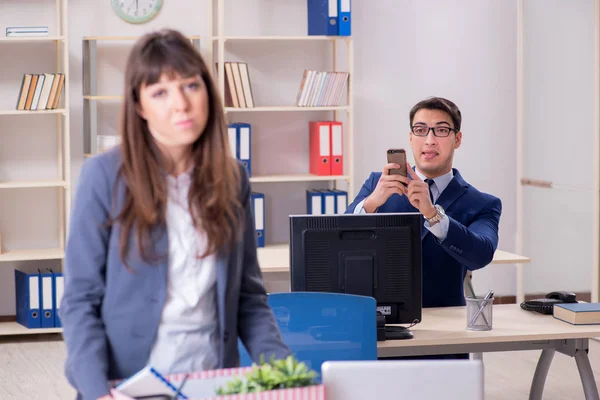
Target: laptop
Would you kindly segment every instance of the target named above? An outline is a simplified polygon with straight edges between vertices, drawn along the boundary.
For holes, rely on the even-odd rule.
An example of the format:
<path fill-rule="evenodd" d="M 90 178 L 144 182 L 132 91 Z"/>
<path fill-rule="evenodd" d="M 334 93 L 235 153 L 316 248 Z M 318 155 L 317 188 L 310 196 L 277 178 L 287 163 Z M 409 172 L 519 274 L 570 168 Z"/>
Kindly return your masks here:
<path fill-rule="evenodd" d="M 374 398 L 377 392 L 377 398 L 386 399 L 398 399 L 407 400 L 412 399 L 427 400 L 431 399 L 458 400 L 484 400 L 484 373 L 482 360 L 380 360 L 378 361 L 327 361 L 322 364 L 322 381 L 325 386 L 327 400 L 361 400 Z"/>

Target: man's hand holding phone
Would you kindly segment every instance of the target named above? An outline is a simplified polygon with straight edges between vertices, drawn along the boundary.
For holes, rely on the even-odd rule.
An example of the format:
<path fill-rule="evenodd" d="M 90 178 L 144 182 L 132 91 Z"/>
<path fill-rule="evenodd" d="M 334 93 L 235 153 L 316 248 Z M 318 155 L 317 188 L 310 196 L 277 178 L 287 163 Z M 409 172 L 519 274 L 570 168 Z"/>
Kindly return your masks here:
<path fill-rule="evenodd" d="M 401 175 L 390 174 L 390 170 L 400 168 L 400 165 L 393 163 L 389 163 L 384 166 L 382 174 L 373 192 L 368 196 L 363 205 L 363 209 L 368 213 L 376 212 L 374 211 L 382 205 L 394 194 L 404 195 L 407 194 L 407 187 L 410 182 L 409 178 Z"/>
<path fill-rule="evenodd" d="M 411 166 L 407 163 L 407 170 L 411 179 L 407 189 L 407 197 L 413 207 L 417 208 L 419 211 L 425 218 L 430 219 L 436 215 L 437 211 L 431 201 L 429 187 L 429 185 L 420 178 L 413 170 Z"/>
<path fill-rule="evenodd" d="M 390 174 L 390 170 L 400 168 L 399 164 L 393 163 L 389 163 L 385 165 L 381 176 L 374 191 L 366 199 L 363 205 L 363 209 L 368 213 L 373 213 L 390 198 L 393 194 L 406 195 L 412 206 L 418 209 L 421 214 L 427 218 L 432 218 L 437 212 L 430 198 L 429 185 L 420 178 L 413 170 L 408 161 L 405 168 L 411 178 L 396 174 Z"/>

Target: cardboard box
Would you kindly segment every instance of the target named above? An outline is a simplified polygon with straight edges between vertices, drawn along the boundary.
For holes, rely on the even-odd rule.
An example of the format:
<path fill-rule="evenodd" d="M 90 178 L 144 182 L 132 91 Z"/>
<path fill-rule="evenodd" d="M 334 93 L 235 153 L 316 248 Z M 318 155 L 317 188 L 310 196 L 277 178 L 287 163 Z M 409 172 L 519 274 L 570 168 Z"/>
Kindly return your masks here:
<path fill-rule="evenodd" d="M 217 396 L 216 393 L 217 388 L 225 386 L 227 382 L 235 378 L 248 373 L 252 370 L 252 366 L 251 367 L 235 368 L 203 371 L 190 374 L 186 381 L 182 391 L 188 400 L 325 400 L 325 389 L 322 384 L 299 388 L 284 389 L 255 393 Z M 186 374 L 175 374 L 163 376 L 173 387 L 179 387 Z M 115 400 L 133 400 L 132 398 L 115 390 L 112 395 Z M 112 382 L 113 388 L 122 381 Z M 166 390 L 164 394 L 173 395 L 172 391 Z"/>

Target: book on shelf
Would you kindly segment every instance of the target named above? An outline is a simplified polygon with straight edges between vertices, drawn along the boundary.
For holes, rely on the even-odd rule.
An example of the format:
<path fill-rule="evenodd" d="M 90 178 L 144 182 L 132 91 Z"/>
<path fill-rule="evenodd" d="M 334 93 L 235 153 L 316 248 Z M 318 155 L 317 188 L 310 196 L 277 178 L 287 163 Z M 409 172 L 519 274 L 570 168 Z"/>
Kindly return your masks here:
<path fill-rule="evenodd" d="M 47 110 L 56 109 L 59 103 L 59 99 L 64 87 L 64 81 L 65 77 L 63 73 L 43 73 L 41 74 L 27 73 L 23 75 L 16 106 L 16 110 Z"/>
<path fill-rule="evenodd" d="M 248 64 L 244 62 L 224 62 L 225 78 L 225 107 L 244 108 L 252 108 L 255 106 L 254 102 L 252 89 L 250 80 Z"/>
<path fill-rule="evenodd" d="M 48 36 L 48 26 L 19 26 L 17 27 L 6 27 L 6 37 L 33 37 Z"/>
<path fill-rule="evenodd" d="M 330 107 L 339 106 L 342 100 L 349 76 L 349 72 L 332 72 L 320 71 L 309 69 L 305 69 L 302 78 L 296 101 L 296 105 L 300 107 Z"/>

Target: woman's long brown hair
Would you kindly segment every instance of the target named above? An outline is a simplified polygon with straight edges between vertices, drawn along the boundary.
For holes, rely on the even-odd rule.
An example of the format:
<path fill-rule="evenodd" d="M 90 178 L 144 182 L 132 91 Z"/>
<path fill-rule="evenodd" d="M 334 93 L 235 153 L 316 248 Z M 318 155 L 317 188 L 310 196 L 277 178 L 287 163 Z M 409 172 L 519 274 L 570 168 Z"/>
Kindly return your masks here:
<path fill-rule="evenodd" d="M 138 113 L 141 86 L 157 83 L 163 74 L 178 75 L 182 77 L 201 76 L 207 89 L 209 101 L 209 115 L 204 132 L 192 146 L 191 160 L 193 167 L 188 199 L 194 225 L 206 234 L 207 246 L 204 256 L 232 246 L 237 240 L 243 222 L 240 198 L 240 178 L 239 169 L 230 151 L 227 138 L 227 126 L 221 101 L 209 71 L 201 55 L 182 34 L 174 30 L 162 30 L 145 35 L 136 42 L 129 56 L 126 67 L 124 100 L 121 112 L 121 164 L 119 172 L 126 186 L 124 206 L 115 219 L 121 223 L 120 254 L 122 260 L 128 267 L 127 258 L 133 231 L 140 255 L 146 261 L 160 257 L 154 250 L 153 241 L 156 227 L 164 226 L 166 222 L 167 186 L 165 175 L 171 169 L 166 158 L 162 156 L 149 131 L 146 122 Z"/>

